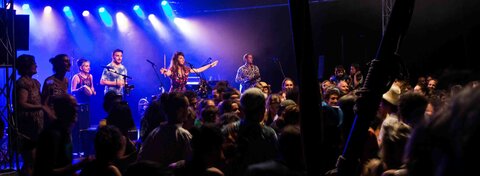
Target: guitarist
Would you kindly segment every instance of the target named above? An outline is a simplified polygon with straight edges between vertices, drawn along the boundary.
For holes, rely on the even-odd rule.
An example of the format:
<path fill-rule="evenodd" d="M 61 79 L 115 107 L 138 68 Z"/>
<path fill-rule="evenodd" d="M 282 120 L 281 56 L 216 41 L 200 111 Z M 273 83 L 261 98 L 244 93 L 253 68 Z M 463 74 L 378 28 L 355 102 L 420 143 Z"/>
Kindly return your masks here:
<path fill-rule="evenodd" d="M 248 53 L 243 56 L 243 60 L 245 64 L 243 65 L 238 68 L 235 80 L 236 83 L 240 83 L 240 90 L 242 93 L 247 89 L 255 86 L 261 80 L 260 73 L 258 66 L 254 65 L 253 62 L 253 55 L 249 53 Z"/>

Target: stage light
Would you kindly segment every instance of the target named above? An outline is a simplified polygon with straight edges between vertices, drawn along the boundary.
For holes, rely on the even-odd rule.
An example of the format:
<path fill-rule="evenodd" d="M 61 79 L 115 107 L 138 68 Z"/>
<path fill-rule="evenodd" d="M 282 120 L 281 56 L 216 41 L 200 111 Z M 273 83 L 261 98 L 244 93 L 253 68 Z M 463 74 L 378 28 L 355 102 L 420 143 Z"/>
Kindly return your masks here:
<path fill-rule="evenodd" d="M 154 28 L 159 38 L 163 40 L 170 40 L 170 38 L 168 30 L 166 28 L 154 14 L 150 14 L 149 16 L 148 14 L 148 18 L 150 22 Z"/>
<path fill-rule="evenodd" d="M 150 14 L 149 16 L 148 14 L 148 19 L 151 21 L 155 19 L 156 18 L 154 14 Z"/>
<path fill-rule="evenodd" d="M 74 21 L 74 17 L 70 7 L 69 6 L 65 6 L 63 9 L 63 11 L 65 15 L 69 20 Z"/>
<path fill-rule="evenodd" d="M 108 27 L 112 27 L 113 25 L 113 20 L 111 16 L 107 10 L 103 7 L 99 8 L 99 14 L 101 18 L 103 23 Z"/>
<path fill-rule="evenodd" d="M 34 15 L 34 14 L 31 9 L 29 4 L 23 4 L 21 7 L 22 14 L 26 14 L 30 15 L 31 18 L 29 19 L 32 20 L 32 18 Z"/>
<path fill-rule="evenodd" d="M 134 11 L 137 15 L 139 17 L 142 19 L 145 19 L 146 18 L 144 13 L 142 9 L 141 9 L 139 5 L 135 5 L 133 9 Z"/>
<path fill-rule="evenodd" d="M 50 14 L 52 10 L 52 7 L 50 6 L 46 6 L 44 9 L 44 13 L 46 14 Z"/>
<path fill-rule="evenodd" d="M 175 15 L 172 8 L 169 3 L 165 2 L 167 1 L 162 1 L 162 6 L 161 6 L 164 12 L 164 13 L 169 20 L 172 21 L 174 20 L 175 16 Z"/>
<path fill-rule="evenodd" d="M 117 12 L 119 13 L 116 13 L 116 16 L 117 26 L 119 30 L 119 31 L 123 32 L 127 31 L 129 26 L 127 17 L 121 12 Z"/>
<path fill-rule="evenodd" d="M 88 10 L 84 10 L 82 13 L 83 16 L 86 17 L 90 15 L 90 12 Z"/>
<path fill-rule="evenodd" d="M 198 33 L 198 28 L 195 28 L 188 20 L 176 17 L 173 21 L 179 30 L 185 35 L 190 38 L 195 36 L 195 33 Z"/>
<path fill-rule="evenodd" d="M 22 7 L 23 10 L 29 10 L 30 8 L 29 4 L 23 4 Z"/>

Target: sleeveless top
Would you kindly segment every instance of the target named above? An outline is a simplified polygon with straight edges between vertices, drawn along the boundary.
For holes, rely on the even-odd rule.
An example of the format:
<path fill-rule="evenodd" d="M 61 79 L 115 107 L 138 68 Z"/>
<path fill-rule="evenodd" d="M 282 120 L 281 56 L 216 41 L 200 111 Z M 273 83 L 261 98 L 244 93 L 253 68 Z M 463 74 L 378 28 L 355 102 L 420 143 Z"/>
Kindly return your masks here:
<path fill-rule="evenodd" d="M 87 74 L 89 75 L 85 78 L 80 75 L 80 73 L 78 73 L 74 76 L 77 76 L 80 80 L 81 81 L 77 84 L 76 89 L 77 89 L 85 85 L 89 87 L 93 86 L 92 85 L 91 79 L 91 74 Z M 86 95 L 84 91 L 77 91 L 74 95 L 79 103 L 88 103 L 89 101 L 89 97 L 91 96 Z"/>

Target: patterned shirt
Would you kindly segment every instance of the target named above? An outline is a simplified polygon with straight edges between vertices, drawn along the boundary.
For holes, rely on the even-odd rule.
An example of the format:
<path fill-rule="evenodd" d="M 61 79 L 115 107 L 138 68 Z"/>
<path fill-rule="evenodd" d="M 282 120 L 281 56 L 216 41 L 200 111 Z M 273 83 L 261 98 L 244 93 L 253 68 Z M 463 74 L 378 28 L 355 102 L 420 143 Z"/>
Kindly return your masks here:
<path fill-rule="evenodd" d="M 44 114 L 42 109 L 33 110 L 29 110 L 22 107 L 23 106 L 18 106 L 17 111 L 18 109 L 17 122 L 19 132 L 26 136 L 30 138 L 29 140 L 33 141 L 37 141 L 39 132 L 40 133 L 43 128 L 44 124 Z M 22 89 L 28 92 L 27 102 L 31 104 L 37 105 L 41 105 L 40 85 L 39 81 L 35 79 L 24 77 L 22 77 L 17 80 L 17 84 L 16 88 L 18 94 Z M 19 98 L 19 96 L 16 97 Z"/>
<path fill-rule="evenodd" d="M 121 76 L 118 74 L 127 75 L 127 70 L 124 65 L 119 65 L 118 67 L 114 67 L 112 63 L 110 63 L 106 66 L 109 67 L 110 67 L 114 68 L 114 72 L 107 70 L 109 69 L 104 69 L 102 73 L 101 79 L 109 81 L 121 81 L 124 79 L 123 76 Z M 110 86 L 106 85 L 104 91 L 105 95 L 108 91 L 112 91 L 116 92 L 117 95 L 123 95 L 123 86 L 120 87 L 116 86 Z"/>
<path fill-rule="evenodd" d="M 186 85 L 188 80 L 188 76 L 190 72 L 191 69 L 188 67 L 184 67 L 183 71 L 183 75 L 179 74 L 178 71 L 174 71 L 172 66 L 170 69 L 170 70 L 172 73 L 170 77 L 171 81 L 171 87 L 169 92 L 182 92 L 186 91 Z"/>
<path fill-rule="evenodd" d="M 55 77 L 55 75 L 53 75 L 45 79 L 42 90 L 42 100 L 43 102 L 46 101 L 47 97 L 64 95 L 68 94 L 68 80 L 65 76 L 63 79 L 64 80 L 60 80 Z"/>
<path fill-rule="evenodd" d="M 252 66 L 246 65 L 242 65 L 242 66 L 238 68 L 235 80 L 236 83 L 240 83 L 240 91 L 243 92 L 247 89 L 253 87 L 261 80 L 259 68 L 255 65 L 250 65 Z"/>

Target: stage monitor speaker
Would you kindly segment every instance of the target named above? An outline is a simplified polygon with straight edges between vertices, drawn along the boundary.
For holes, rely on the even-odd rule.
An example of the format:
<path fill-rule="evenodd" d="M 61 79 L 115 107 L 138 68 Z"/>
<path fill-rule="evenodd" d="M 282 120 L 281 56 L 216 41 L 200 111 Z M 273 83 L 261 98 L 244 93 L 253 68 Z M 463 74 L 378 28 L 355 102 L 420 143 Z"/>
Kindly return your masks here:
<path fill-rule="evenodd" d="M 90 117 L 89 104 L 79 104 L 77 111 L 77 122 L 74 127 L 72 131 L 72 139 L 73 147 L 74 152 L 82 152 L 81 149 L 81 144 L 82 140 L 80 136 L 80 131 L 85 129 L 89 129 L 90 127 Z"/>
<path fill-rule="evenodd" d="M 14 57 L 14 53 L 17 51 L 10 51 L 15 49 L 12 46 L 13 41 L 15 41 L 15 46 L 16 50 L 29 50 L 29 15 L 14 15 L 14 25 L 12 30 L 12 15 L 10 10 L 6 10 L 2 8 L 0 10 L 0 38 L 4 45 L 0 45 L 0 66 L 9 66 L 13 65 Z M 7 51 L 9 51 L 9 55 Z"/>
<path fill-rule="evenodd" d="M 80 130 L 80 147 L 79 151 L 84 153 L 84 156 L 95 155 L 94 142 L 96 133 L 96 129 L 94 128 L 90 128 L 88 129 L 84 129 Z"/>

